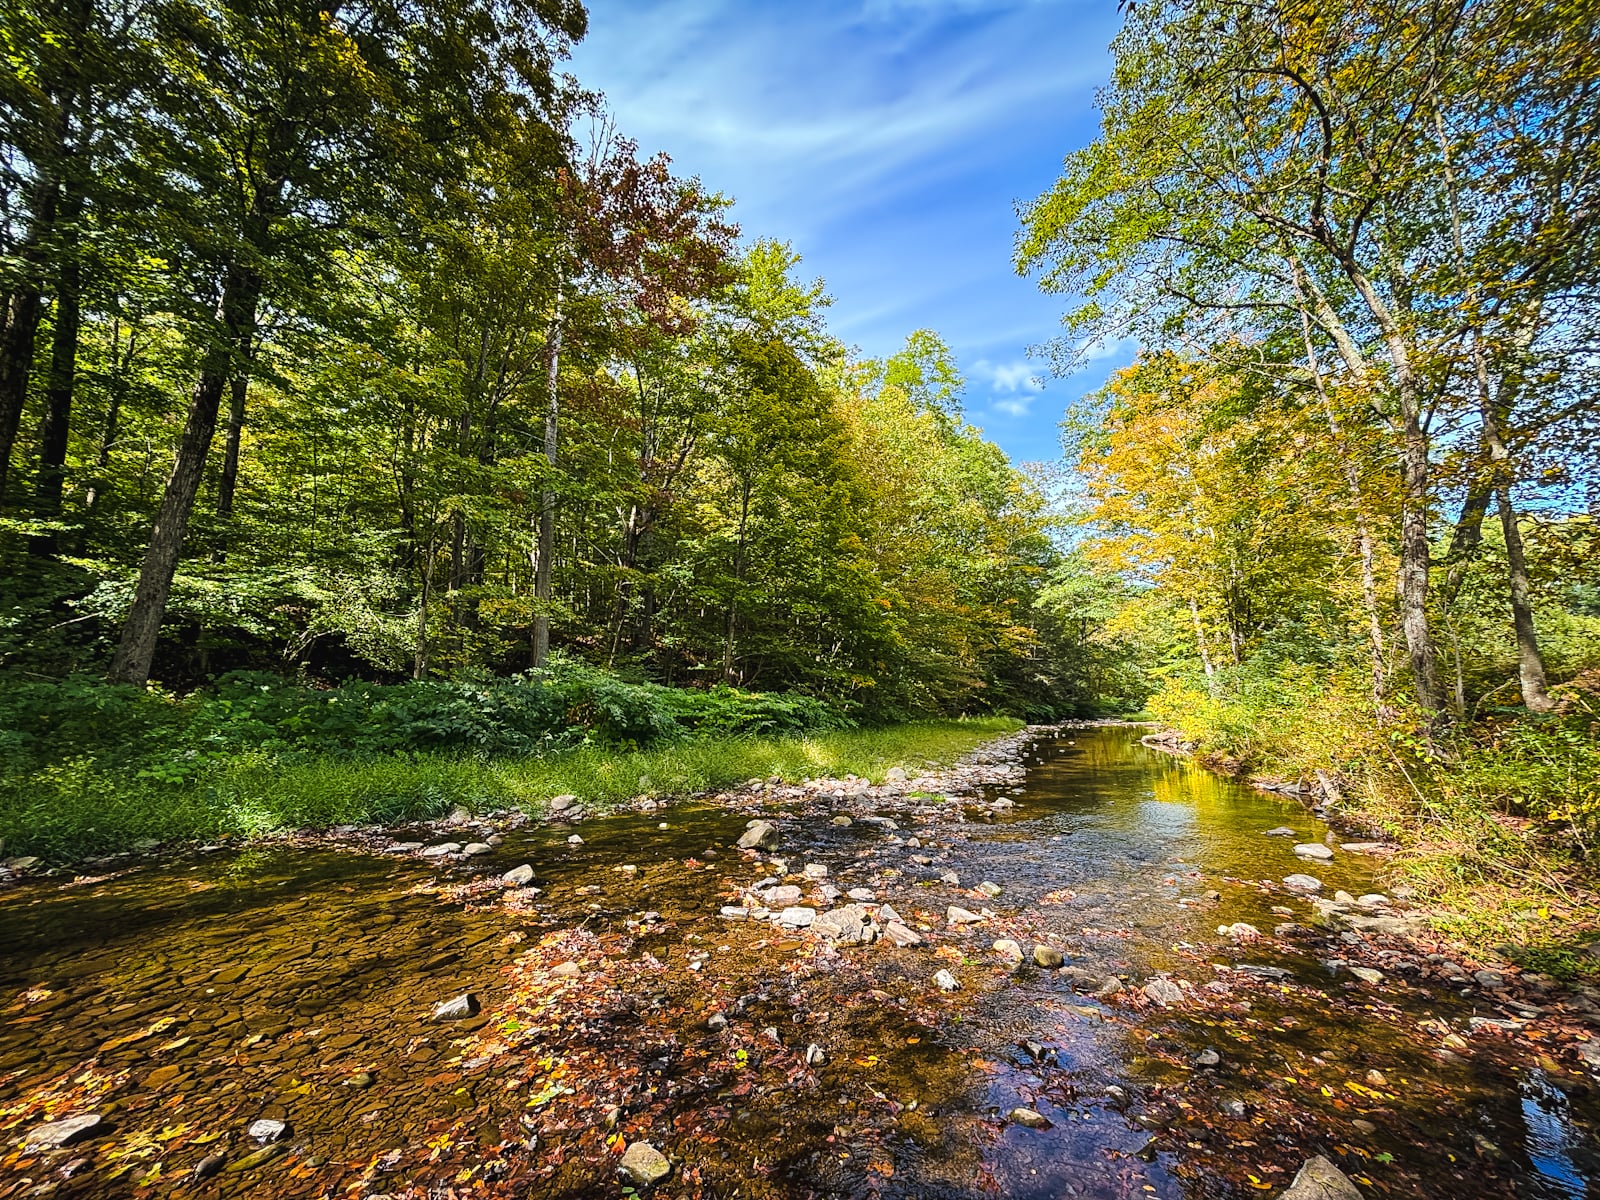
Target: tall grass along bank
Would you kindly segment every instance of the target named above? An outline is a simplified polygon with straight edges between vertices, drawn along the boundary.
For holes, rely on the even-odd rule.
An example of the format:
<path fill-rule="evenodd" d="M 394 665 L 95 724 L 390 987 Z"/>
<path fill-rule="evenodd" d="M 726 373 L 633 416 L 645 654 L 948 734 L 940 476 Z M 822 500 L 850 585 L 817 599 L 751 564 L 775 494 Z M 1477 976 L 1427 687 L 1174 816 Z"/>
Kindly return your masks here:
<path fill-rule="evenodd" d="M 871 730 L 824 730 L 792 736 L 701 736 L 640 749 L 593 744 L 522 755 L 482 755 L 436 752 L 390 753 L 371 757 L 249 749 L 209 759 L 185 778 L 165 779 L 120 771 L 84 753 L 0 781 L 0 830 L 7 854 L 28 854 L 56 862 L 124 850 L 147 841 L 214 841 L 343 824 L 400 822 L 438 817 L 458 805 L 473 811 L 516 808 L 538 814 L 551 797 L 570 793 L 600 811 L 642 794 L 668 796 L 733 786 L 752 778 L 778 776 L 786 780 L 852 774 L 878 781 L 890 767 L 946 766 L 982 742 L 1021 727 L 1013 718 L 993 717 L 909 723 Z"/>

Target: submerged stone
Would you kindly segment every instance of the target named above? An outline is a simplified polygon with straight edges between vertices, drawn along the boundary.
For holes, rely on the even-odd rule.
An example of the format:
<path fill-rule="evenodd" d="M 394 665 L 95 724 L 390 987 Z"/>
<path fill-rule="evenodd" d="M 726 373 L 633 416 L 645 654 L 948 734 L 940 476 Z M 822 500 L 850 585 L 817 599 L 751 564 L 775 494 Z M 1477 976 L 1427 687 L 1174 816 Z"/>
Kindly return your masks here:
<path fill-rule="evenodd" d="M 1019 1107 L 1012 1110 L 1008 1115 L 1008 1120 L 1012 1123 L 1035 1129 L 1045 1129 L 1051 1127 L 1051 1122 L 1041 1114 L 1032 1108 Z"/>
<path fill-rule="evenodd" d="M 639 1141 L 628 1145 L 619 1163 L 619 1169 L 637 1188 L 649 1188 L 668 1176 L 672 1169 L 669 1161 L 650 1143 Z"/>
<path fill-rule="evenodd" d="M 1293 850 L 1297 856 L 1322 861 L 1329 861 L 1334 857 L 1331 849 L 1322 843 L 1302 843 L 1294 845 Z"/>
<path fill-rule="evenodd" d="M 510 886 L 517 887 L 526 886 L 531 883 L 534 877 L 534 868 L 529 864 L 522 864 L 506 872 L 501 878 L 502 882 Z"/>
<path fill-rule="evenodd" d="M 433 1021 L 441 1021 L 465 1019 L 477 1015 L 480 1009 L 478 999 L 471 993 L 465 993 L 456 997 L 442 1002 L 435 1007 L 432 1016 Z"/>
<path fill-rule="evenodd" d="M 26 1136 L 25 1150 L 57 1149 L 78 1141 L 101 1125 L 103 1118 L 97 1114 L 82 1114 L 68 1117 L 34 1127 Z"/>
<path fill-rule="evenodd" d="M 247 1128 L 247 1135 L 259 1143 L 267 1144 L 279 1141 L 288 1135 L 289 1131 L 288 1123 L 281 1120 L 262 1118 L 251 1123 Z"/>
<path fill-rule="evenodd" d="M 1144 995 L 1152 1001 L 1164 1007 L 1182 1003 L 1184 999 L 1184 994 L 1181 988 L 1170 979 L 1158 977 L 1145 985 L 1142 990 Z"/>

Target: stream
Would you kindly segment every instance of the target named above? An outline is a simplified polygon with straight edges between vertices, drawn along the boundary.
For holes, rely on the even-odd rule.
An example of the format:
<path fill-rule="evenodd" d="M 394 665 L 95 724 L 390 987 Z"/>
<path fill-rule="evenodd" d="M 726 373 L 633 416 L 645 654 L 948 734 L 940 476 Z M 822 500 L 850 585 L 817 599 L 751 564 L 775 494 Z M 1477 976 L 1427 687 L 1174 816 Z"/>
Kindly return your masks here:
<path fill-rule="evenodd" d="M 779 787 L 542 827 L 491 822 L 499 843 L 486 855 L 423 859 L 413 845 L 443 840 L 435 828 L 389 830 L 390 854 L 357 835 L 197 854 L 0 891 L 0 1197 L 621 1196 L 634 1186 L 617 1171 L 625 1148 L 645 1141 L 671 1162 L 653 1194 L 678 1197 L 1216 1198 L 1279 1194 L 1309 1155 L 1326 1154 L 1369 1196 L 1566 1200 L 1600 1193 L 1600 1095 L 1582 1065 L 1538 1032 L 1539 1006 L 1449 975 L 1418 946 L 1320 924 L 1314 897 L 1381 893 L 1380 859 L 1339 849 L 1341 838 L 1294 800 L 1248 788 L 1142 746 L 1133 727 L 1041 730 L 979 787 L 954 798 L 910 784 L 895 804 L 848 782 L 833 793 Z M 824 913 L 854 888 L 871 936 L 895 917 L 921 944 L 856 943 L 760 919 L 767 898 Z M 32 1141 L 40 1125 L 87 1114 L 101 1119 L 58 1149 Z M 758 815 L 779 826 L 778 848 L 760 856 L 732 845 Z M 468 993 L 470 1016 L 434 1020 L 439 1005 Z M 499 876 L 522 863 L 533 867 L 533 887 L 507 887 Z M 1327 843 L 1332 861 L 1306 861 L 1294 846 Z M 1316 892 L 1284 885 L 1297 872 L 1319 880 Z M 1375 899 L 1363 912 L 1404 914 Z M 1015 940 L 1025 961 L 992 947 Z"/>

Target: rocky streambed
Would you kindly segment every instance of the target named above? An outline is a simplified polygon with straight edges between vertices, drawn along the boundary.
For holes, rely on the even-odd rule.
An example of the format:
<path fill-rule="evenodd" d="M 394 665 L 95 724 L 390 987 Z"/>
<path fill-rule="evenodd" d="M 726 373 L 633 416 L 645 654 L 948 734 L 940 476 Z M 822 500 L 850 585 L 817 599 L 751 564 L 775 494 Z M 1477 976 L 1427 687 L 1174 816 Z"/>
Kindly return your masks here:
<path fill-rule="evenodd" d="M 1338 1177 L 1364 1197 L 1585 1197 L 1597 1170 L 1596 997 L 1433 945 L 1408 894 L 1380 883 L 1382 845 L 1343 839 L 1294 801 L 1234 784 L 1141 746 L 1135 728 L 1041 728 L 993 743 L 950 772 L 891 771 L 889 780 L 754 781 L 735 792 L 593 818 L 572 800 L 546 825 L 458 814 L 446 827 L 360 830 L 14 887 L 0 901 L 0 1196 L 603 1196 L 643 1190 L 669 1196 L 1220 1197 L 1280 1194 L 1314 1157 L 1301 1191 Z"/>

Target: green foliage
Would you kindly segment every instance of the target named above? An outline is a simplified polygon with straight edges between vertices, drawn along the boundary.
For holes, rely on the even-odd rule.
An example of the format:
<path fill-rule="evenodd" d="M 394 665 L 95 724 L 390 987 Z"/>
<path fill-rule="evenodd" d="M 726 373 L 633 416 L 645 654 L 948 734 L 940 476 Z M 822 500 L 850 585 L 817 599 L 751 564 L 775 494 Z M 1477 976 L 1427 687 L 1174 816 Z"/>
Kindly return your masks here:
<path fill-rule="evenodd" d="M 776 775 L 788 780 L 850 773 L 879 780 L 891 766 L 945 765 L 983 740 L 1019 727 L 1013 719 L 991 718 L 903 725 L 874 730 L 837 730 L 790 737 L 721 736 L 710 733 L 648 750 L 586 744 L 535 755 L 484 756 L 427 752 L 370 756 L 257 750 L 217 756 L 196 755 L 194 768 L 181 780 L 131 772 L 109 753 L 65 755 L 22 774 L 10 769 L 0 779 L 0 834 L 9 850 L 62 859 L 124 850 L 140 839 L 211 841 L 360 822 L 390 823 L 436 817 L 459 805 L 478 812 L 517 807 L 537 813 L 553 795 L 574 794 L 601 810 L 639 795 L 681 795 Z M 160 711 L 171 711 L 172 702 L 156 697 L 149 702 Z"/>

